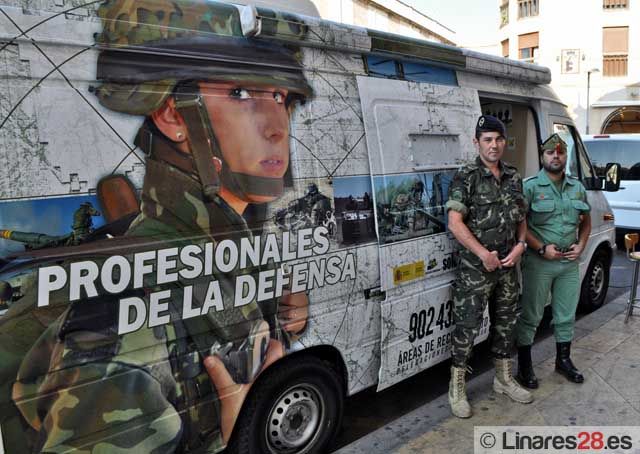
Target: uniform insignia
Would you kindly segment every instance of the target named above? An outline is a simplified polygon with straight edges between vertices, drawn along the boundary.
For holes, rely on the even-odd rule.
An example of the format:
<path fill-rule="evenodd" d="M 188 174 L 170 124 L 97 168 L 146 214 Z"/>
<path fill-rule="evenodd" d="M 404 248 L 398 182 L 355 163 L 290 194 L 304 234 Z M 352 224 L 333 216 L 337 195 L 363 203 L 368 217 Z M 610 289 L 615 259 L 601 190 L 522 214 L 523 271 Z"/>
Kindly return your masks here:
<path fill-rule="evenodd" d="M 542 195 L 541 193 L 540 198 L 541 200 L 545 198 L 543 193 Z"/>

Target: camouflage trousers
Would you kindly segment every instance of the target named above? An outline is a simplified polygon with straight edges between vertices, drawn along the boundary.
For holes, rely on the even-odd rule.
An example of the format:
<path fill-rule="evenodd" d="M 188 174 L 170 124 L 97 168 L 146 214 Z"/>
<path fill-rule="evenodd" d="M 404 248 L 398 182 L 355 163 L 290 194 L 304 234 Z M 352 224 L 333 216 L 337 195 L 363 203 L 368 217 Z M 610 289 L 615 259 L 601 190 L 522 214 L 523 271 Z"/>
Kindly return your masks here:
<path fill-rule="evenodd" d="M 455 327 L 452 339 L 452 352 L 453 364 L 457 367 L 465 367 L 470 356 L 474 343 L 482 322 L 483 314 L 489 301 L 493 298 L 491 328 L 493 332 L 493 339 L 491 348 L 492 354 L 496 357 L 508 357 L 513 344 L 517 319 L 520 311 L 519 302 L 519 284 L 516 268 L 507 268 L 490 272 L 483 271 L 467 266 L 463 263 L 459 269 L 453 292 L 454 306 L 454 317 Z"/>

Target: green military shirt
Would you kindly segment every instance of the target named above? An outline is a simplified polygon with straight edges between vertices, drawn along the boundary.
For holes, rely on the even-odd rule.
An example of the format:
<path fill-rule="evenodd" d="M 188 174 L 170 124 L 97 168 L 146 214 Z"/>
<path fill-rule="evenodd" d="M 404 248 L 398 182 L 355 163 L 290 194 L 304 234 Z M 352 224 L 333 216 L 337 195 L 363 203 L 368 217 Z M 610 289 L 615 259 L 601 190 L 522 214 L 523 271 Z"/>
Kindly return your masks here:
<path fill-rule="evenodd" d="M 580 221 L 580 215 L 590 211 L 585 188 L 579 180 L 573 177 L 565 175 L 561 187 L 550 180 L 545 170 L 541 170 L 536 176 L 527 179 L 524 184 L 524 193 L 530 208 L 528 216 L 528 227 L 536 237 L 546 244 L 554 244 L 561 248 L 567 248 L 577 241 L 577 228 Z"/>
<path fill-rule="evenodd" d="M 446 209 L 459 212 L 463 215 L 464 221 L 471 232 L 486 249 L 498 251 L 500 258 L 504 258 L 517 242 L 517 227 L 525 219 L 526 211 L 526 205 L 523 193 L 522 180 L 515 167 L 501 161 L 499 165 L 501 173 L 499 182 L 493 175 L 491 171 L 478 156 L 475 161 L 468 163 L 456 173 L 449 188 L 449 198 L 446 204 Z M 465 249 L 461 251 L 461 258 L 473 266 L 481 265 L 481 260 L 470 251 Z"/>

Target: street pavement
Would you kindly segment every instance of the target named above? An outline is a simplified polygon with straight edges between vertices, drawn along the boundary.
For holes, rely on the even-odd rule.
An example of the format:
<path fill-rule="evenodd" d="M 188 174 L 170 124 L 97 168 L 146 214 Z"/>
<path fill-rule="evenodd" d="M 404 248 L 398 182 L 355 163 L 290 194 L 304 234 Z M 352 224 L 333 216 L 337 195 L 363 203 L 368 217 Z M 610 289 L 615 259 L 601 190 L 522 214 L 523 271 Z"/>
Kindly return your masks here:
<path fill-rule="evenodd" d="M 571 356 L 585 376 L 585 383 L 581 385 L 571 383 L 554 371 L 555 341 L 552 335 L 536 343 L 532 349 L 535 369 L 540 381 L 540 388 L 534 391 L 535 402 L 527 405 L 518 404 L 492 391 L 493 369 L 488 370 L 472 378 L 467 387 L 474 414 L 472 418 L 464 420 L 453 417 L 450 412 L 446 391 L 436 398 L 338 450 L 335 454 L 344 454 L 473 452 L 473 440 L 474 426 L 617 426 L 640 425 L 640 315 L 632 317 L 628 324 L 624 324 L 624 311 L 628 297 L 628 288 L 600 309 L 579 319 L 576 324 L 576 333 Z"/>

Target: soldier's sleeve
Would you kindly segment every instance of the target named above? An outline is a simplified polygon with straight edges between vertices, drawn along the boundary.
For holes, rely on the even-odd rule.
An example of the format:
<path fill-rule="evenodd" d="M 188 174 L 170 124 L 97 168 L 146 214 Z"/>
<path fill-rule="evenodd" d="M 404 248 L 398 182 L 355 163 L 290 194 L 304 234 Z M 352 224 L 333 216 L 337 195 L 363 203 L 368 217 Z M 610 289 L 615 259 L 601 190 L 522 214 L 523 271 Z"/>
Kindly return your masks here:
<path fill-rule="evenodd" d="M 467 182 L 467 176 L 459 170 L 456 173 L 449 187 L 448 201 L 445 204 L 447 212 L 451 210 L 461 213 L 465 218 L 469 210 L 468 208 L 469 204 L 469 192 Z"/>
<path fill-rule="evenodd" d="M 534 184 L 535 177 L 531 178 L 527 178 L 523 183 L 523 191 L 525 202 L 527 206 L 527 212 L 531 205 L 534 195 L 534 188 L 535 182 Z"/>
<path fill-rule="evenodd" d="M 586 189 L 585 188 L 582 183 L 578 181 L 577 183 L 578 187 L 577 199 L 583 202 L 579 207 L 575 207 L 582 213 L 590 213 L 591 209 L 591 208 L 588 202 Z"/>
<path fill-rule="evenodd" d="M 138 367 L 115 361 L 86 361 L 91 352 L 70 348 L 69 341 L 56 347 L 52 343 L 54 333 L 50 332 L 36 343 L 23 362 L 13 387 L 12 397 L 14 402 L 26 421 L 38 434 L 33 452 L 49 454 L 65 452 L 92 453 L 132 452 L 144 454 L 175 453 L 180 443 L 182 432 L 182 423 L 179 415 L 162 391 L 160 383 L 147 372 Z"/>

